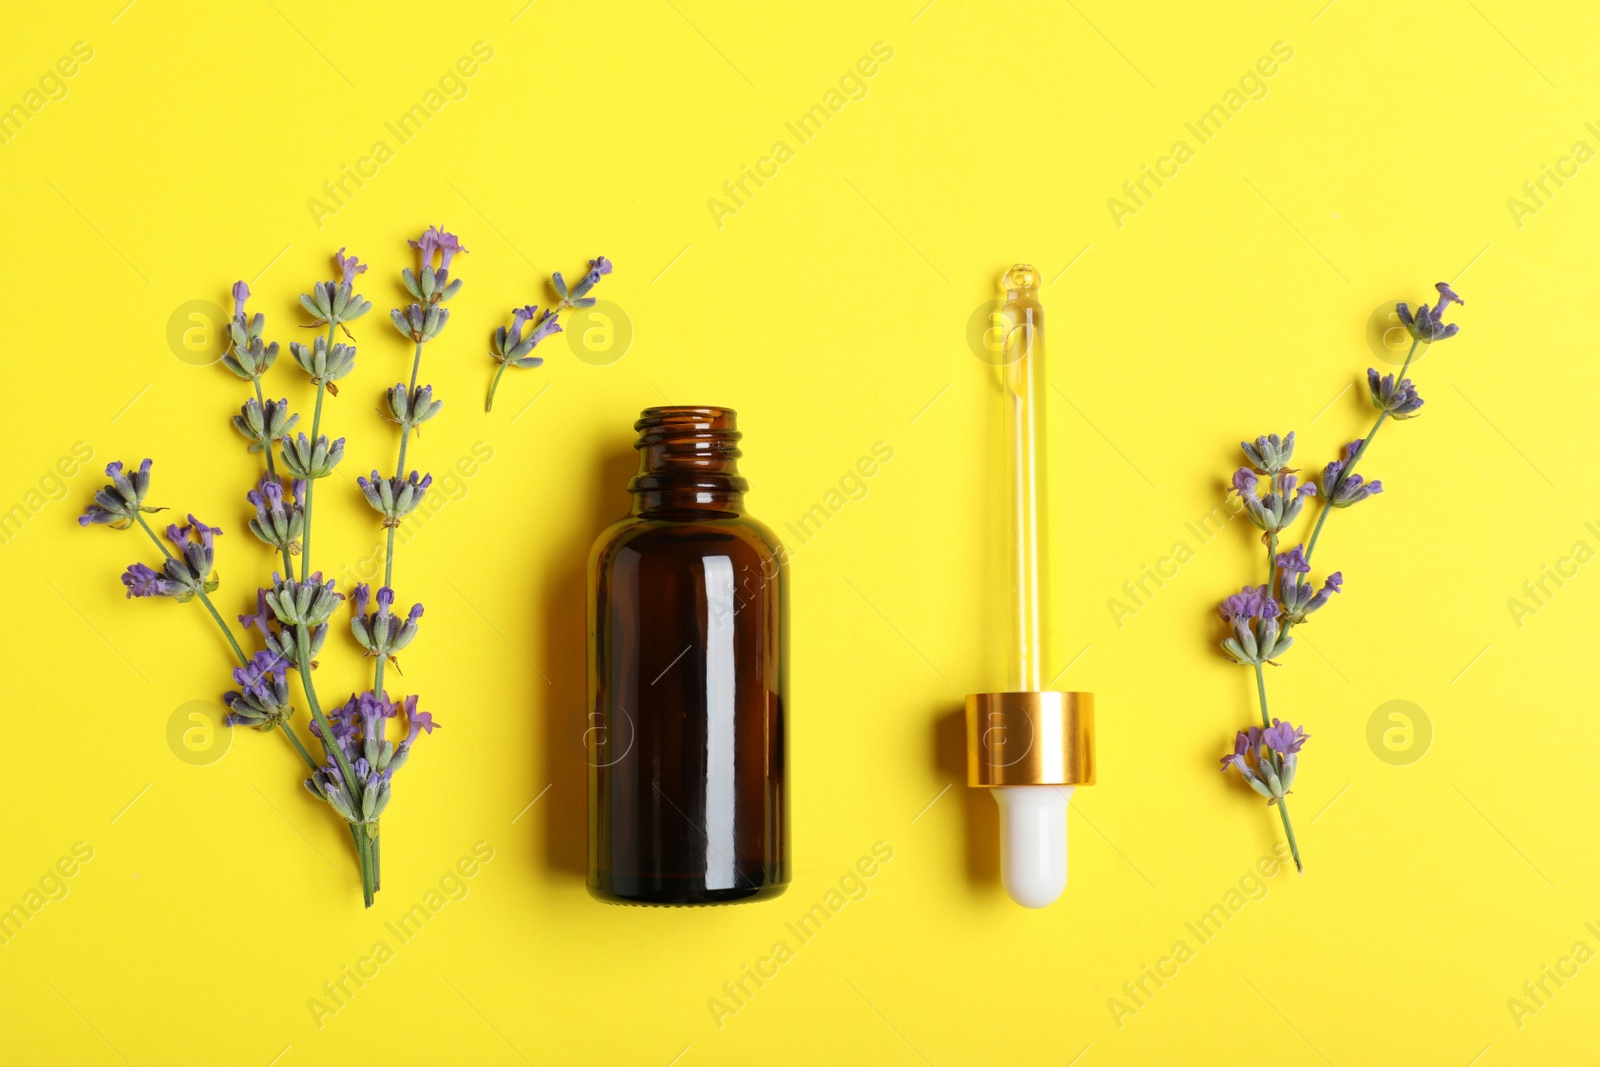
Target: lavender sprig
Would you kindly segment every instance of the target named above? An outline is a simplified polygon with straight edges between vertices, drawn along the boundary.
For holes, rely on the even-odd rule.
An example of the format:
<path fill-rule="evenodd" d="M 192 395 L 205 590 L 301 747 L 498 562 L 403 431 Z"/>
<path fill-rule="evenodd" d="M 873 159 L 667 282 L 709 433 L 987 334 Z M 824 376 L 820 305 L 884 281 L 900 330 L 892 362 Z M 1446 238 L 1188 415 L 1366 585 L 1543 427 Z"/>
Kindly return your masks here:
<path fill-rule="evenodd" d="M 1327 504 L 1354 479 L 1354 470 L 1385 421 L 1392 416 L 1401 419 L 1413 418 L 1424 403 L 1406 374 L 1420 346 L 1455 337 L 1459 331 L 1459 324 L 1442 322 L 1442 316 L 1452 303 L 1464 306 L 1465 302 L 1446 281 L 1435 284 L 1439 298 L 1432 310 L 1425 303 L 1413 314 L 1405 302 L 1396 304 L 1396 312 L 1413 339 L 1399 374 L 1380 378 L 1375 369 L 1369 368 L 1367 376 L 1372 403 L 1379 413 L 1370 431 L 1343 458 L 1331 491 L 1324 492 L 1325 504 L 1319 515 L 1307 547 L 1307 559 L 1313 554 L 1325 522 L 1334 507 L 1349 506 L 1345 504 Z"/>
<path fill-rule="evenodd" d="M 386 479 L 376 470 L 356 481 L 368 502 L 381 516 L 385 535 L 384 585 L 378 590 L 378 612 L 366 615 L 371 591 L 364 583 L 354 589 L 352 632 L 375 663 L 372 689 L 346 704 L 346 741 L 365 736 L 365 747 L 352 770 L 328 767 L 306 783 L 342 814 L 355 815 L 363 829 L 359 836 L 366 842 L 362 869 L 376 887 L 380 880 L 378 819 L 390 799 L 389 775 L 404 761 L 422 723 L 431 731 L 432 717 L 416 712 L 414 695 L 405 704 L 412 725 L 411 736 L 397 748 L 381 736 L 382 720 L 395 714 L 384 686 L 385 669 L 395 654 L 414 639 L 423 609 L 419 602 L 402 621 L 391 614 L 395 533 L 401 522 L 421 504 L 432 481 L 431 475 L 405 469 L 410 436 L 440 412 L 442 405 L 429 385 L 417 384 L 424 346 L 438 337 L 449 321 L 449 310 L 443 305 L 462 290 L 463 280 L 450 276 L 453 258 L 468 251 L 457 236 L 435 225 L 409 244 L 419 252 L 418 270 L 403 269 L 402 283 L 415 302 L 390 314 L 396 329 L 414 343 L 409 383 L 397 383 L 384 393 L 389 417 L 401 429 L 395 476 Z M 372 709 L 387 709 L 379 716 Z"/>
<path fill-rule="evenodd" d="M 1305 623 L 1344 589 L 1341 572 L 1330 573 L 1319 586 L 1310 578 L 1312 553 L 1330 512 L 1350 507 L 1384 491 L 1381 481 L 1364 482 L 1355 467 L 1386 420 L 1413 418 L 1424 404 L 1406 373 L 1419 345 L 1455 337 L 1460 327 L 1442 322 L 1442 314 L 1451 303 L 1464 303 L 1447 283 L 1438 283 L 1439 301 L 1431 310 L 1425 304 L 1413 315 L 1403 302 L 1396 309 L 1414 340 L 1399 374 L 1381 376 L 1371 368 L 1367 374 L 1370 398 L 1379 415 L 1367 435 L 1344 446 L 1338 457 L 1324 466 L 1316 483 L 1299 484 L 1291 467 L 1296 435 L 1268 435 L 1240 444 L 1249 466 L 1236 470 L 1231 486 L 1267 546 L 1267 582 L 1226 598 L 1219 609 L 1231 632 L 1219 644 L 1230 660 L 1254 669 L 1262 724 L 1237 733 L 1233 752 L 1222 758 L 1222 770 L 1234 769 L 1256 793 L 1277 805 L 1298 872 L 1304 869 L 1286 803 L 1307 735 L 1301 729 L 1270 716 L 1264 670 L 1293 647 L 1292 629 Z M 1323 504 L 1309 542 L 1278 554 L 1278 537 L 1301 516 L 1306 502 L 1320 495 Z M 1266 478 L 1267 492 L 1259 491 Z"/>
<path fill-rule="evenodd" d="M 396 529 L 402 519 L 420 504 L 432 478 L 413 471 L 407 477 L 406 457 L 411 434 L 438 414 L 443 401 L 435 399 L 431 385 L 417 386 L 424 345 L 438 336 L 448 321 L 449 311 L 442 305 L 462 290 L 464 280 L 451 277 L 450 266 L 456 256 L 468 252 L 457 236 L 434 225 L 408 244 L 419 252 L 419 271 L 402 270 L 402 283 L 416 301 L 403 310 L 394 308 L 390 314 L 398 331 L 412 340 L 414 347 L 409 384 L 397 383 L 385 393 L 391 420 L 399 426 L 401 434 L 395 476 L 385 480 L 374 470 L 370 479 L 357 479 L 370 505 L 382 515 L 386 533 L 384 586 L 391 586 Z M 382 692 L 383 661 L 380 657 L 375 676 L 374 692 Z"/>
<path fill-rule="evenodd" d="M 491 357 L 497 365 L 486 400 L 485 410 L 490 412 L 501 377 L 507 367 L 534 368 L 542 365 L 544 359 L 531 354 L 537 345 L 551 335 L 562 332 L 558 317 L 563 310 L 593 307 L 598 299 L 587 295 L 613 268 L 612 262 L 603 255 L 589 261 L 589 268 L 576 285 L 569 289 L 560 271 L 551 275 L 551 283 L 559 297 L 558 302 L 542 311 L 536 305 L 527 305 L 513 309 L 511 325 L 497 327 L 491 342 Z M 524 330 L 531 325 L 532 329 L 525 335 Z"/>
<path fill-rule="evenodd" d="M 342 250 L 334 257 L 337 279 L 318 283 L 300 299 L 316 327 L 327 327 L 310 345 L 291 344 L 293 358 L 317 388 L 309 435 L 294 432 L 300 420 L 285 400 L 267 400 L 261 378 L 275 363 L 279 345 L 264 341 L 265 316 L 248 313 L 249 287 L 240 281 L 231 289 L 235 306 L 222 362 L 233 374 L 252 383 L 254 393 L 231 419 L 251 452 L 263 455 L 265 472 L 246 497 L 255 514 L 247 523 L 257 538 L 278 551 L 284 566 L 256 596 L 256 611 L 237 616 L 246 633 L 258 629 L 264 649 L 248 656 L 209 597 L 218 587 L 214 549 L 222 531 L 189 515 L 187 525 L 169 525 L 163 542 L 143 516 L 163 509 L 144 503 L 150 486 L 150 460 L 131 473 L 119 462 L 107 468 L 110 484 L 101 489 L 79 522 L 122 530 L 138 524 L 164 554 L 160 570 L 137 562 L 122 575 L 128 596 L 201 601 L 224 634 L 239 664 L 232 677 L 237 688 L 224 695 L 230 725 L 282 731 L 312 774 L 308 784 L 347 821 L 361 866 L 364 902 L 370 907 L 380 883 L 378 819 L 389 801 L 389 778 L 407 758 L 418 734 L 435 728 L 431 716 L 416 710 L 416 697 L 391 705 L 381 686 L 383 664 L 414 639 L 422 609 L 416 604 L 403 620 L 390 612 L 394 594 L 386 587 L 379 592 L 379 612 L 356 625 L 367 653 L 377 658 L 379 686 L 350 705 L 325 715 L 312 677 L 333 616 L 344 599 L 332 581 L 309 569 L 314 487 L 343 459 L 344 438 L 330 439 L 320 431 L 324 399 L 354 370 L 356 347 L 333 338 L 372 307 L 353 287 L 366 267 Z M 446 271 L 451 257 L 463 250 L 453 236 L 434 229 L 412 244 L 425 252 L 422 276 L 406 275 L 428 306 L 418 318 L 431 337 L 445 324 L 438 305 L 461 288 Z M 389 547 L 393 551 L 392 526 L 417 506 L 432 480 L 424 475 L 380 479 L 362 484 L 391 527 Z M 401 466 L 409 432 L 439 412 L 430 388 L 417 389 L 415 360 L 410 388 L 397 386 L 388 393 L 391 414 L 402 427 Z M 315 735 L 324 741 L 324 760 L 315 760 L 289 724 L 294 710 L 288 675 L 299 672 Z M 409 735 L 397 744 L 383 736 L 383 722 L 405 709 Z M 362 615 L 371 594 L 364 585 L 357 590 Z M 302 556 L 298 579 L 291 566 L 297 551 Z M 435 253 L 444 257 L 437 271 L 430 262 Z"/>
<path fill-rule="evenodd" d="M 144 518 L 144 514 L 165 510 L 143 504 L 150 485 L 151 459 L 145 459 L 134 474 L 127 474 L 122 462 L 112 462 L 105 470 L 112 483 L 97 491 L 93 502 L 79 518 L 80 526 L 103 525 L 123 531 L 137 524 L 164 555 L 163 571 L 157 572 L 143 563 L 132 564 L 121 577 L 128 597 L 166 597 L 182 603 L 197 597 L 218 625 L 241 664 L 249 660 L 208 595 L 218 587 L 219 581 L 213 574 L 214 540 L 222 531 L 201 522 L 190 514 L 187 526 L 168 525 L 167 538 L 180 551 L 176 555 Z"/>

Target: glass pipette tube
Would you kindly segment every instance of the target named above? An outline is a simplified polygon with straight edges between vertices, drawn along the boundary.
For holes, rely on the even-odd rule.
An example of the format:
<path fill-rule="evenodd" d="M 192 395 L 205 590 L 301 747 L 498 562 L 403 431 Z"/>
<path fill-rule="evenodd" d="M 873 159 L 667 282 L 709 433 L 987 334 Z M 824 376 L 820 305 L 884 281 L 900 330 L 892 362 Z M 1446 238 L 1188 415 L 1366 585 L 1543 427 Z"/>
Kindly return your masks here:
<path fill-rule="evenodd" d="M 1044 403 L 1045 375 L 1043 318 L 1037 292 L 1038 275 L 1031 266 L 1018 264 L 1007 271 L 1003 283 L 1007 298 L 1002 310 L 1003 349 L 1001 366 L 1005 476 L 1007 480 L 1007 527 L 1010 561 L 1008 689 L 1026 693 L 1042 689 L 1047 619 L 1044 556 L 1046 514 L 1044 464 Z"/>

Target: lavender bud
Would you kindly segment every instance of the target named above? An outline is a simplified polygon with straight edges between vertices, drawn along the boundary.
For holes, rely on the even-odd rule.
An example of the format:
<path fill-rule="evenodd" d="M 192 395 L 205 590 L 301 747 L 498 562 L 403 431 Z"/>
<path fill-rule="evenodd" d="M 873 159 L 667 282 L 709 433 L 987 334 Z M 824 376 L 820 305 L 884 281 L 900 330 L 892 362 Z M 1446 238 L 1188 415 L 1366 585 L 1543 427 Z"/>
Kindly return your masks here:
<path fill-rule="evenodd" d="M 1257 472 L 1269 475 L 1274 475 L 1287 468 L 1292 459 L 1296 435 L 1291 431 L 1286 437 L 1280 439 L 1278 435 L 1272 434 L 1258 437 L 1254 442 L 1241 442 L 1241 447 L 1246 457 Z"/>
<path fill-rule="evenodd" d="M 337 343 L 329 346 L 325 337 L 317 336 L 310 347 L 293 341 L 289 350 L 302 369 L 310 376 L 313 384 L 328 384 L 336 396 L 338 390 L 331 387 L 332 383 L 346 376 L 353 370 L 356 353 L 356 346 Z"/>
<path fill-rule="evenodd" d="M 286 626 L 315 625 L 326 622 L 344 596 L 335 591 L 334 580 L 322 581 L 322 573 L 318 571 L 311 574 L 305 582 L 281 578 L 275 571 L 272 586 L 265 596 L 267 604 L 271 607 L 279 622 Z"/>
<path fill-rule="evenodd" d="M 1415 416 L 1424 403 L 1417 393 L 1414 385 L 1409 378 L 1396 382 L 1393 374 L 1385 375 L 1380 378 L 1376 370 L 1369 368 L 1368 375 L 1369 394 L 1374 407 L 1398 419 L 1407 419 Z"/>
<path fill-rule="evenodd" d="M 142 503 L 149 486 L 152 461 L 147 458 L 141 462 L 138 470 L 130 474 L 124 473 L 124 464 L 119 461 L 108 464 L 104 471 L 111 482 L 95 492 L 94 501 L 78 519 L 80 525 L 103 524 L 116 529 L 129 529 L 141 511 L 155 511 L 160 509 L 144 507 Z"/>
<path fill-rule="evenodd" d="M 303 432 L 292 438 L 286 434 L 280 441 L 284 465 L 295 478 L 310 479 L 326 477 L 343 457 L 345 441 L 342 437 L 330 442 L 325 435 L 319 435 L 314 442 L 310 441 Z"/>
<path fill-rule="evenodd" d="M 391 420 L 400 424 L 403 430 L 409 431 L 434 417 L 442 407 L 442 401 L 433 400 L 431 385 L 423 385 L 408 393 L 407 385 L 396 383 L 386 394 Z"/>
<path fill-rule="evenodd" d="M 384 517 L 383 526 L 395 527 L 420 504 L 431 482 L 431 475 L 420 475 L 413 470 L 407 479 L 384 478 L 374 469 L 370 478 L 358 477 L 357 483 L 370 505 Z"/>

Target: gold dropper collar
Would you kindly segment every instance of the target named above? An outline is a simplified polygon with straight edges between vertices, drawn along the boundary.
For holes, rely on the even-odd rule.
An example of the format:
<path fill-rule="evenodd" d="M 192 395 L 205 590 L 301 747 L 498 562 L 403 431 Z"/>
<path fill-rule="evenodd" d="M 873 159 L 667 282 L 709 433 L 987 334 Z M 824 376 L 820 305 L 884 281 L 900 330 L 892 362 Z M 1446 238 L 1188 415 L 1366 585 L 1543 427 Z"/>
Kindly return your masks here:
<path fill-rule="evenodd" d="M 969 694 L 966 699 L 968 786 L 988 788 L 1017 785 L 1094 785 L 1096 778 L 1094 755 L 1094 697 L 1092 693 L 1043 691 Z"/>

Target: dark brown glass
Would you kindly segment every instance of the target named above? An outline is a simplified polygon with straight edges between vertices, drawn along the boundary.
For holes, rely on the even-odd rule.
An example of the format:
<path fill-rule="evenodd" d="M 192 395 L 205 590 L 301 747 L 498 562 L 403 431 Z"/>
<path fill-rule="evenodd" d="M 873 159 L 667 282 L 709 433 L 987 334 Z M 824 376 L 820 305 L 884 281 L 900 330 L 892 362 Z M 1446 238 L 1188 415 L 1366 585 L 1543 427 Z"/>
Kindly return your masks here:
<path fill-rule="evenodd" d="M 588 888 L 597 899 L 621 903 L 672 905 L 731 903 L 776 897 L 790 881 L 787 783 L 787 577 L 783 549 L 768 528 L 742 513 L 746 480 L 738 475 L 735 413 L 727 408 L 671 406 L 646 409 L 635 426 L 641 467 L 629 487 L 635 499 L 631 515 L 600 535 L 589 563 L 589 783 Z"/>

